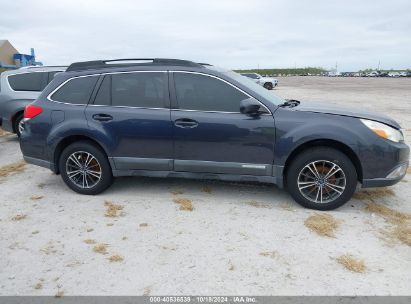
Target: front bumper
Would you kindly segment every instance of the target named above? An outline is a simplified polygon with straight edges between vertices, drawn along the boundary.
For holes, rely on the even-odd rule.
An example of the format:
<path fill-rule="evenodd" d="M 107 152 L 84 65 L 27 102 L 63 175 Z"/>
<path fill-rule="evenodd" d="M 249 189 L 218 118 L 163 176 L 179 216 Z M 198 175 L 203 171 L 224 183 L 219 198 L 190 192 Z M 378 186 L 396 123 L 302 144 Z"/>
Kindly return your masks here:
<path fill-rule="evenodd" d="M 387 177 L 383 178 L 363 179 L 362 184 L 362 188 L 380 187 L 391 186 L 399 182 L 406 175 L 409 164 L 410 163 L 406 162 L 399 165 L 392 169 L 390 173 Z M 389 177 L 390 174 L 396 171 L 397 169 L 399 172 L 398 176 L 393 177 Z"/>

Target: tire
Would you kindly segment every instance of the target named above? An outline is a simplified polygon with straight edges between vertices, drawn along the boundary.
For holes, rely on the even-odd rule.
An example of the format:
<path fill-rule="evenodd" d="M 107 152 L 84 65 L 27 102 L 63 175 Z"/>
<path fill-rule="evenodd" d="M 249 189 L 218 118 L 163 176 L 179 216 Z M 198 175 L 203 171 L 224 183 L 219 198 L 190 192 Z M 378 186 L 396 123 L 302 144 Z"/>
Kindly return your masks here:
<path fill-rule="evenodd" d="M 289 192 L 295 201 L 304 207 L 319 210 L 330 210 L 338 208 L 350 200 L 357 186 L 357 172 L 352 162 L 345 154 L 338 150 L 326 147 L 315 147 L 306 150 L 296 156 L 287 170 L 286 175 L 286 185 Z"/>
<path fill-rule="evenodd" d="M 72 144 L 65 148 L 62 153 L 59 160 L 59 167 L 62 178 L 66 185 L 77 193 L 88 195 L 95 195 L 100 193 L 107 189 L 113 182 L 112 169 L 104 152 L 90 142 L 86 141 L 80 141 Z M 87 161 L 88 170 L 85 170 L 85 165 Z"/>
<path fill-rule="evenodd" d="M 18 137 L 22 136 L 21 135 L 21 124 L 23 121 L 23 114 L 18 114 L 15 119 L 14 124 L 14 130 Z"/>
<path fill-rule="evenodd" d="M 273 88 L 273 84 L 269 82 L 265 83 L 264 83 L 263 87 L 264 85 L 264 89 L 265 88 L 268 90 L 272 90 Z"/>

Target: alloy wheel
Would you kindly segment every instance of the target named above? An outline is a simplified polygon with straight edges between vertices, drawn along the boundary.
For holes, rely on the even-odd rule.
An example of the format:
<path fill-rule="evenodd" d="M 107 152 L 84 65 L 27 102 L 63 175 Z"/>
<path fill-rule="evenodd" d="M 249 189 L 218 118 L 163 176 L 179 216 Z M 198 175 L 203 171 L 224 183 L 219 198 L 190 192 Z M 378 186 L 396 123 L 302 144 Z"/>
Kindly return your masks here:
<path fill-rule="evenodd" d="M 75 184 L 76 186 L 84 189 L 93 187 L 99 183 L 101 179 L 102 175 L 102 170 L 101 166 L 96 157 L 94 157 L 91 153 L 83 151 L 73 152 L 67 159 L 66 162 L 66 173 L 71 182 Z"/>
<path fill-rule="evenodd" d="M 297 182 L 300 193 L 311 202 L 323 204 L 331 202 L 341 196 L 345 189 L 346 185 L 346 176 L 340 166 L 333 162 L 325 160 L 319 160 L 307 164 L 299 173 Z"/>

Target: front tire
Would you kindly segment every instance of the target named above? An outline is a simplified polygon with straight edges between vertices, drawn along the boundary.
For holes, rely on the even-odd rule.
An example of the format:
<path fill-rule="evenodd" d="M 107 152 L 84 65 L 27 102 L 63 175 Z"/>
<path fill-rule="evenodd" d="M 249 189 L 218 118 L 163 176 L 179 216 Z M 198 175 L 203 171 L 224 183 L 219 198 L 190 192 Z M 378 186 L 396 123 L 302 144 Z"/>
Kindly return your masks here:
<path fill-rule="evenodd" d="M 272 90 L 273 88 L 273 84 L 269 82 L 265 83 L 264 83 L 263 87 L 264 85 L 264 89 L 265 88 L 268 90 Z"/>
<path fill-rule="evenodd" d="M 357 182 L 357 172 L 351 160 L 343 153 L 336 149 L 325 147 L 314 147 L 304 151 L 293 160 L 286 172 L 286 183 L 289 192 L 296 202 L 307 208 L 319 210 L 330 210 L 338 208 L 350 200 L 356 188 Z"/>
<path fill-rule="evenodd" d="M 72 144 L 65 148 L 62 153 L 59 160 L 59 167 L 62 178 L 66 185 L 77 193 L 89 195 L 95 195 L 100 193 L 107 189 L 112 184 L 113 180 L 111 167 L 105 154 L 102 150 L 91 143 L 86 141 L 80 141 Z"/>

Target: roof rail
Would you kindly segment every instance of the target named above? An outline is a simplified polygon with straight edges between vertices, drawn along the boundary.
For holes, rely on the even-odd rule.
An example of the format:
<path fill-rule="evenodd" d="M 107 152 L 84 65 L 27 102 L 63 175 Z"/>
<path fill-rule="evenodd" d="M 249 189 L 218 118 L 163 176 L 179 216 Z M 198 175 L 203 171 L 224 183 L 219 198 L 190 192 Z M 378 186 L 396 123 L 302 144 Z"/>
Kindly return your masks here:
<path fill-rule="evenodd" d="M 165 65 L 176 66 L 199 67 L 203 67 L 203 65 L 201 64 L 186 60 L 173 59 L 157 58 L 129 58 L 125 59 L 105 60 L 86 61 L 84 62 L 77 62 L 73 63 L 67 68 L 66 72 L 73 71 L 79 71 L 93 69 L 97 69 L 111 67 L 133 66 L 150 65 Z M 128 60 L 131 63 L 127 63 Z"/>

